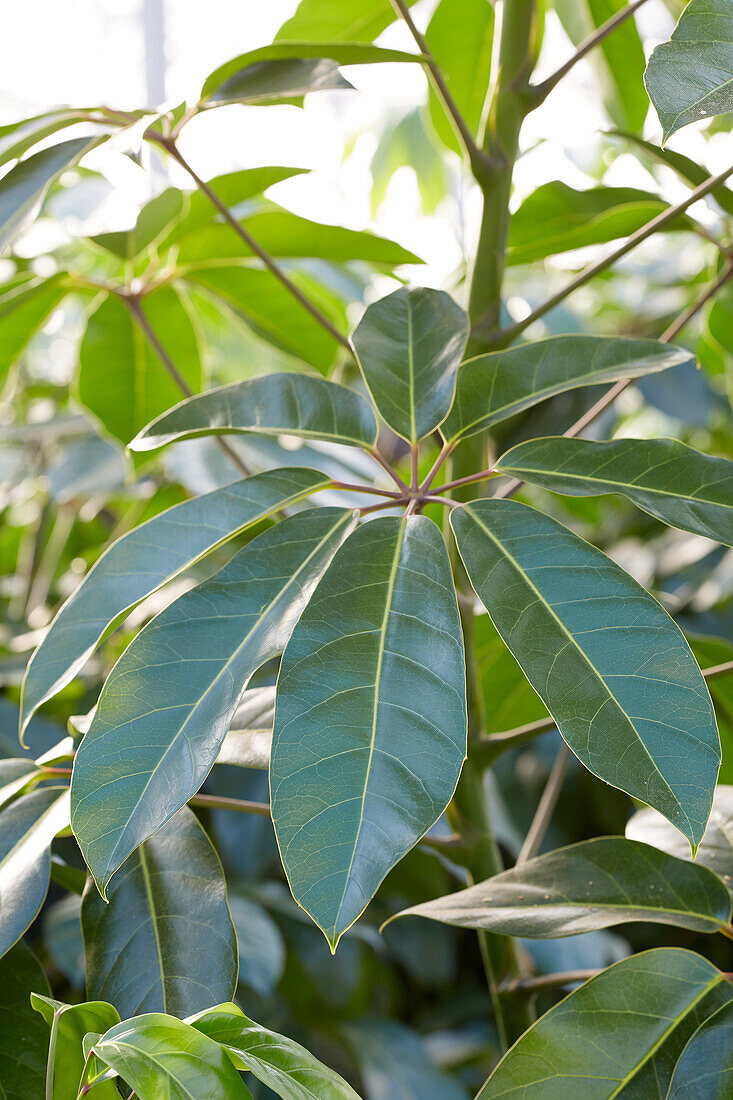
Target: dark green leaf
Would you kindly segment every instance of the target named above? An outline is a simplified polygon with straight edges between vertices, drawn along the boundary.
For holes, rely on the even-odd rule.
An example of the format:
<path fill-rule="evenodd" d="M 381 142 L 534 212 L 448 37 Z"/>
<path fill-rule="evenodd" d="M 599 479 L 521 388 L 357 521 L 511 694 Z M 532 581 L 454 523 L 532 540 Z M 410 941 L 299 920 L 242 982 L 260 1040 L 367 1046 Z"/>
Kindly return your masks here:
<path fill-rule="evenodd" d="M 297 624 L 283 658 L 278 685 L 271 765 L 272 818 L 292 894 L 324 932 L 332 948 L 364 909 L 386 874 L 439 817 L 453 794 L 465 753 L 466 723 L 463 646 L 449 561 L 443 539 L 435 523 L 424 517 L 380 518 L 359 528 L 338 552 Z"/>
<path fill-rule="evenodd" d="M 331 42 L 371 42 L 397 18 L 390 0 L 301 0 L 294 15 L 282 25 L 276 37 L 276 41 L 327 40 Z M 407 0 L 408 8 L 416 0 Z"/>
<path fill-rule="evenodd" d="M 525 200 L 511 219 L 507 258 L 509 264 L 523 264 L 574 249 L 608 242 L 631 234 L 669 208 L 667 204 L 657 196 L 634 188 L 604 187 L 576 190 L 559 180 L 541 186 Z M 690 227 L 690 221 L 682 215 L 669 225 L 666 230 Z"/>
<path fill-rule="evenodd" d="M 263 907 L 246 897 L 234 894 L 229 896 L 229 905 L 235 930 L 239 959 L 239 983 L 265 998 L 272 995 L 282 975 L 285 964 L 285 944 L 277 924 Z M 211 1005 L 217 998 L 212 998 L 206 1004 Z"/>
<path fill-rule="evenodd" d="M 190 1019 L 191 1026 L 224 1046 L 238 1068 L 249 1071 L 284 1100 L 360 1100 L 353 1089 L 336 1073 L 320 1062 L 301 1045 L 286 1037 L 265 1028 L 246 1017 L 235 1004 L 219 1005 Z"/>
<path fill-rule="evenodd" d="M 23 758 L 9 758 L 0 760 L 0 807 L 9 801 L 35 778 L 39 773 L 39 769 L 33 759 Z"/>
<path fill-rule="evenodd" d="M 60 143 L 33 155 L 20 162 L 0 179 L 0 254 L 35 219 L 48 189 L 62 172 L 73 165 L 96 144 L 98 139 L 91 139 L 87 136 Z"/>
<path fill-rule="evenodd" d="M 460 892 L 410 907 L 396 916 L 417 915 L 460 927 L 481 928 L 506 935 L 543 939 L 571 935 L 634 921 L 649 921 L 711 934 L 730 921 L 731 900 L 724 883 L 707 869 L 668 855 L 649 845 L 609 836 L 574 844 L 540 856 Z"/>
<path fill-rule="evenodd" d="M 639 507 L 665 523 L 733 546 L 733 461 L 704 455 L 674 439 L 619 439 L 608 443 L 560 437 L 549 437 L 520 444 L 501 457 L 495 469 L 561 493 L 584 496 L 618 493 L 629 498 Z"/>
<path fill-rule="evenodd" d="M 294 625 L 318 579 L 354 521 L 352 512 L 321 508 L 296 514 L 259 535 L 209 580 L 179 598 L 137 635 L 107 679 L 91 726 L 76 755 L 72 785 L 72 828 L 103 897 L 110 878 L 137 846 L 154 834 L 199 789 L 215 760 L 247 680 L 259 666 L 282 651 Z"/>
<path fill-rule="evenodd" d="M 122 300 L 117 295 L 108 295 L 90 317 L 80 346 L 79 397 L 83 404 L 99 418 L 108 432 L 127 443 L 148 421 L 181 399 L 181 389 L 170 376 Z M 196 333 L 182 298 L 173 287 L 165 287 L 145 296 L 141 306 L 152 329 L 158 335 L 187 385 L 194 393 L 202 387 L 202 371 Z"/>
<path fill-rule="evenodd" d="M 76 1095 L 84 1069 L 85 1058 L 82 1046 L 83 1039 L 88 1032 L 104 1032 L 121 1020 L 113 1005 L 100 1001 L 91 1001 L 74 1005 L 64 1004 L 49 997 L 32 992 L 30 1000 L 33 1007 L 43 1018 L 51 1030 L 50 1043 L 51 1054 L 47 1074 L 52 1079 L 47 1083 L 46 1100 L 70 1100 Z M 114 1082 L 103 1082 L 88 1093 L 95 1100 L 119 1100 L 119 1093 Z"/>
<path fill-rule="evenodd" d="M 585 386 L 600 384 L 657 372 L 695 359 L 685 350 L 646 340 L 578 335 L 563 335 L 526 345 L 469 359 L 458 370 L 455 403 L 442 429 L 447 439 L 469 436 L 559 393 Z"/>
<path fill-rule="evenodd" d="M 630 18 L 606 37 L 587 57 L 593 68 L 606 110 L 616 126 L 641 131 L 648 109 L 642 81 L 645 61 L 644 51 L 634 19 Z M 555 9 L 564 28 L 576 48 L 603 24 L 625 7 L 625 0 L 555 0 Z"/>
<path fill-rule="evenodd" d="M 479 140 L 490 76 L 494 25 L 494 7 L 488 0 L 440 0 L 426 31 L 425 37 L 446 81 L 452 96 L 472 135 Z M 431 119 L 443 143 L 461 155 L 463 151 L 445 111 L 432 87 L 429 104 Z"/>
<path fill-rule="evenodd" d="M 456 373 L 468 335 L 468 317 L 446 293 L 434 290 L 401 288 L 369 306 L 351 338 L 365 379 L 378 410 L 392 428 L 412 443 L 429 434 L 447 415 L 453 401 Z"/>
<path fill-rule="evenodd" d="M 657 46 L 650 57 L 645 74 L 646 87 L 661 122 L 664 142 L 679 129 L 692 122 L 733 110 L 733 69 L 731 65 L 733 46 L 733 13 L 727 0 L 691 0 L 682 14 L 669 42 Z"/>
<path fill-rule="evenodd" d="M 328 89 L 348 89 L 353 86 L 341 76 L 337 67 L 342 64 L 365 64 L 383 62 L 420 62 L 420 55 L 384 49 L 365 43 L 345 43 L 306 41 L 281 41 L 235 57 L 216 70 L 206 79 L 201 92 L 201 101 L 254 103 L 277 99 L 298 97 L 313 91 Z"/>
<path fill-rule="evenodd" d="M 47 1057 L 49 1042 L 47 1026 L 31 1007 L 30 996 L 32 992 L 50 995 L 50 990 L 44 973 L 37 959 L 23 942 L 18 942 L 0 961 L 0 1079 L 4 1100 L 46 1100 L 45 1088 Z"/>
<path fill-rule="evenodd" d="M 107 905 L 90 882 L 82 902 L 82 925 L 87 957 L 87 987 L 89 996 L 110 1001 L 123 1017 L 159 1010 L 182 1017 L 233 995 L 236 986 L 237 966 L 236 939 L 228 907 L 224 876 L 216 851 L 193 813 L 185 807 L 129 857 L 109 887 Z"/>
<path fill-rule="evenodd" d="M 429 1052 L 419 1035 L 408 1027 L 389 1020 L 366 1020 L 347 1025 L 343 1030 L 362 1074 L 369 1100 L 460 1100 L 467 1100 L 467 1094 L 461 1086 L 438 1070 L 432 1062 Z"/>
<path fill-rule="evenodd" d="M 733 787 L 722 785 L 716 788 L 708 827 L 696 855 L 696 861 L 715 871 L 733 892 Z M 633 815 L 626 827 L 626 837 L 651 845 L 679 858 L 690 858 L 689 847 L 677 831 L 656 810 L 646 807 Z"/>
<path fill-rule="evenodd" d="M 187 1024 L 168 1015 L 149 1013 L 116 1025 L 94 1043 L 93 1050 L 99 1059 L 114 1070 L 130 1085 L 141 1100 L 215 1100 L 252 1100 L 251 1095 L 225 1051 L 220 1045 Z"/>
<path fill-rule="evenodd" d="M 320 472 L 293 467 L 287 470 L 273 470 L 234 483 L 171 508 L 119 539 L 104 553 L 75 592 L 62 607 L 29 664 L 23 684 L 21 731 L 25 730 L 34 711 L 71 681 L 110 627 L 141 600 L 190 565 L 243 530 L 324 486 L 328 480 Z"/>
<path fill-rule="evenodd" d="M 67 292 L 62 283 L 63 277 L 58 274 L 46 279 L 32 278 L 0 296 L 0 381 L 22 353 L 49 316 L 63 299 Z"/>
<path fill-rule="evenodd" d="M 733 1002 L 729 1002 L 702 1023 L 685 1047 L 675 1069 L 666 1100 L 729 1100 L 733 1093 Z"/>
<path fill-rule="evenodd" d="M 357 393 L 335 383 L 304 374 L 280 373 L 267 375 L 215 389 L 185 400 L 146 426 L 130 444 L 131 450 L 139 452 L 153 450 L 172 442 L 204 435 L 247 433 L 275 436 L 286 434 L 307 438 L 315 438 L 355 446 L 369 447 L 374 444 L 377 430 L 374 416 L 367 401 Z"/>
<path fill-rule="evenodd" d="M 50 874 L 50 846 L 55 836 L 69 825 L 69 798 L 67 789 L 45 788 L 22 797 L 0 813 L 0 898 L 2 902 L 2 921 L 0 925 L 0 957 L 9 950 L 26 931 L 38 913 L 46 897 Z"/>
<path fill-rule="evenodd" d="M 43 939 L 51 961 L 65 977 L 74 990 L 83 990 L 85 985 L 85 957 L 80 920 L 80 907 L 81 899 L 78 893 L 72 892 L 62 896 L 59 900 L 44 908 L 42 919 Z M 58 863 L 52 860 L 52 881 L 57 881 Z M 82 878 L 81 891 L 87 876 L 80 871 Z"/>
<path fill-rule="evenodd" d="M 588 769 L 606 782 L 657 808 L 697 847 L 705 831 L 720 763 L 720 747 L 713 709 L 704 679 L 680 630 L 655 599 L 608 557 L 548 516 L 515 501 L 485 499 L 452 513 L 451 523 L 471 581 L 502 636 L 557 723 L 563 738 Z"/>
<path fill-rule="evenodd" d="M 706 1017 L 733 998 L 733 990 L 714 966 L 701 957 L 684 950 L 664 948 L 645 952 L 617 963 L 579 988 L 538 1020 L 505 1055 L 475 1100 L 496 1100 L 513 1094 L 531 1100 L 581 1096 L 586 1100 L 611 1100 L 615 1097 L 665 1097 L 674 1064 L 691 1034 Z"/>

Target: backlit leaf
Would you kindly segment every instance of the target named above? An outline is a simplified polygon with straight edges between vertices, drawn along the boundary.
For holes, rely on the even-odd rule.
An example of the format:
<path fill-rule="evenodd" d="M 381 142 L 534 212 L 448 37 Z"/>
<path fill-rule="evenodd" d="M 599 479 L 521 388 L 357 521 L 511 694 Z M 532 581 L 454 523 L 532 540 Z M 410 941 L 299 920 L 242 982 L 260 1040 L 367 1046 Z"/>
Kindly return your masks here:
<path fill-rule="evenodd" d="M 69 1005 L 33 992 L 30 999 L 33 1007 L 43 1018 L 51 1031 L 50 1042 L 52 1057 L 47 1073 L 51 1079 L 47 1083 L 46 1100 L 69 1100 L 76 1095 L 84 1068 L 85 1058 L 81 1045 L 87 1032 L 104 1032 L 121 1020 L 113 1005 L 100 1001 L 89 1001 L 81 1004 Z M 119 1093 L 114 1082 L 102 1082 L 88 1093 L 93 1100 L 117 1100 Z"/>

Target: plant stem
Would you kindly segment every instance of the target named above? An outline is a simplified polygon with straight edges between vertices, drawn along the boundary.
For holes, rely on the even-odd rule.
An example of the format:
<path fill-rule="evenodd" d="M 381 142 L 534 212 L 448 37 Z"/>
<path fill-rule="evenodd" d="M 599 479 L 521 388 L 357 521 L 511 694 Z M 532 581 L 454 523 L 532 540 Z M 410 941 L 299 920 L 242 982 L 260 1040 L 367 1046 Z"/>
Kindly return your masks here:
<path fill-rule="evenodd" d="M 455 442 L 451 442 L 443 445 L 435 461 L 421 487 L 424 492 L 428 491 L 434 479 L 446 460 L 450 455 L 455 446 Z"/>
<path fill-rule="evenodd" d="M 118 294 L 124 302 L 134 319 L 141 329 L 153 350 L 169 375 L 184 395 L 189 397 L 194 393 L 178 370 L 158 338 L 144 313 L 140 298 L 129 293 Z M 219 435 L 214 437 L 219 447 L 245 477 L 250 476 L 250 471 L 233 448 Z"/>
<path fill-rule="evenodd" d="M 359 484 L 355 484 L 334 480 L 331 484 L 333 488 L 340 490 L 357 492 L 375 495 L 401 500 L 404 495 L 403 493 L 380 489 L 370 486 Z"/>
<path fill-rule="evenodd" d="M 494 476 L 494 470 L 492 466 L 484 470 L 478 473 L 465 476 L 443 484 L 435 489 L 435 493 L 440 493 L 457 488 L 464 485 L 486 480 Z"/>
<path fill-rule="evenodd" d="M 268 817 L 270 816 L 270 804 L 228 797 L 203 794 L 197 794 L 188 800 L 189 805 L 212 809 L 222 809 Z"/>
<path fill-rule="evenodd" d="M 348 338 L 337 329 L 328 318 L 300 289 L 289 277 L 280 265 L 259 244 L 236 218 L 227 205 L 219 197 L 207 183 L 202 180 L 180 152 L 174 140 L 156 136 L 150 140 L 156 140 L 189 175 L 199 189 L 223 216 L 226 221 L 245 244 L 261 261 L 270 272 L 312 317 L 322 327 L 353 357 L 353 352 Z"/>
<path fill-rule="evenodd" d="M 409 493 L 409 487 L 397 473 L 391 465 L 376 447 L 367 448 L 369 454 L 382 466 L 402 492 Z"/>
<path fill-rule="evenodd" d="M 586 981 L 602 972 L 598 969 L 579 969 L 526 978 L 517 978 L 504 983 L 500 988 L 501 992 L 510 993 L 526 992 L 531 994 L 545 990 Z"/>
<path fill-rule="evenodd" d="M 551 75 L 540 83 L 532 87 L 533 103 L 535 107 L 541 105 L 558 84 L 572 69 L 576 64 L 629 18 L 644 4 L 647 0 L 636 0 L 619 11 L 593 32 L 588 38 L 584 40 L 573 55 Z"/>
<path fill-rule="evenodd" d="M 483 346 L 504 347 L 572 293 L 634 249 L 639 244 L 671 223 L 697 201 L 707 195 L 733 175 L 732 166 L 693 190 L 686 200 L 664 211 L 633 234 L 619 247 L 605 257 L 586 268 L 521 321 L 501 331 L 496 324 L 493 310 L 486 310 L 474 326 L 474 331 L 478 333 L 488 327 L 490 331 L 481 341 Z"/>
<path fill-rule="evenodd" d="M 447 83 L 426 39 L 416 26 L 405 0 L 391 0 L 393 7 L 400 18 L 404 21 L 425 61 L 432 85 L 453 127 L 460 144 L 466 155 L 476 178 L 487 171 L 488 161 L 486 153 L 478 146 L 449 89 Z"/>
<path fill-rule="evenodd" d="M 534 857 L 538 852 L 548 828 L 562 788 L 571 756 L 571 751 L 564 741 L 562 741 L 532 822 L 516 861 L 517 866 Z"/>

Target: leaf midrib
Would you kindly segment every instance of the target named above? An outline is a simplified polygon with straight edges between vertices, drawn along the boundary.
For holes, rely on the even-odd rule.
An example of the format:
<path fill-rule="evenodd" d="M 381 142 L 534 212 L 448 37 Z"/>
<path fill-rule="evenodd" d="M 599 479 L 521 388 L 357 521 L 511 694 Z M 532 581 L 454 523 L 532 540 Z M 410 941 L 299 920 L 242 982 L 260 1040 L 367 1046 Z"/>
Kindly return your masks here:
<path fill-rule="evenodd" d="M 154 899 L 145 849 L 145 842 L 138 848 L 141 870 L 144 881 L 146 895 L 150 912 L 159 971 L 163 1012 L 167 1013 L 167 997 L 164 968 L 158 925 L 157 907 Z"/>
<path fill-rule="evenodd" d="M 493 911 L 499 911 L 503 908 L 517 910 L 528 914 L 536 910 L 549 910 L 555 907 L 564 906 L 581 909 L 591 909 L 620 910 L 667 913 L 684 916 L 692 916 L 713 925 L 713 932 L 720 928 L 721 922 L 708 915 L 687 910 L 679 910 L 667 905 L 656 911 L 651 905 L 641 906 L 628 904 L 607 902 L 591 899 L 585 902 L 562 898 L 554 900 L 545 904 L 539 903 L 524 906 L 493 902 L 487 897 L 485 906 Z M 424 906 L 417 906 L 405 912 L 420 912 Z M 466 911 L 455 907 L 458 913 Z M 436 912 L 440 912 L 440 907 L 435 905 Z M 527 884 L 524 888 L 529 889 L 532 884 Z M 518 883 L 516 889 L 523 888 Z M 478 906 L 470 906 L 472 910 Z M 432 904 L 426 902 L 426 907 Z"/>

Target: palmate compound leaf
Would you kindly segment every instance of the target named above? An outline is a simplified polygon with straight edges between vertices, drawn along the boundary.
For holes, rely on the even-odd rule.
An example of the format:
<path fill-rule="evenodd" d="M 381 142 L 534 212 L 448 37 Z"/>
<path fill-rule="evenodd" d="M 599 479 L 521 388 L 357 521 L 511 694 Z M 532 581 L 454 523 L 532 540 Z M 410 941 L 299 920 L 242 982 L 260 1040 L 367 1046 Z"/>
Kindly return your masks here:
<path fill-rule="evenodd" d="M 613 561 L 553 519 L 516 501 L 485 499 L 452 511 L 451 523 L 469 577 L 503 639 L 550 712 L 568 745 L 589 770 L 605 781 L 656 808 L 686 836 L 695 851 L 705 833 L 720 763 L 720 744 L 711 700 L 701 673 L 680 630 L 655 599 Z"/>
<path fill-rule="evenodd" d="M 333 950 L 344 931 L 359 917 L 387 873 L 438 819 L 454 792 L 466 751 L 466 710 L 463 644 L 449 560 L 441 532 L 430 519 L 414 517 L 377 519 L 357 529 L 337 553 L 296 626 L 283 657 L 278 684 L 270 773 L 273 824 L 293 896 L 323 930 Z"/>
<path fill-rule="evenodd" d="M 603 442 L 557 437 L 550 437 L 521 443 L 502 456 L 495 469 L 560 493 L 583 496 L 617 493 L 629 498 L 639 507 L 665 523 L 733 546 L 733 462 L 703 454 L 674 439 L 625 439 Z"/>
<path fill-rule="evenodd" d="M 250 1019 L 233 1003 L 224 1003 L 191 1017 L 187 1021 L 192 1027 L 220 1043 L 227 1051 L 237 1068 L 249 1071 L 283 1100 L 359 1100 L 358 1095 L 340 1075 L 316 1059 L 308 1050 L 289 1038 L 265 1028 Z"/>
<path fill-rule="evenodd" d="M 377 433 L 376 422 L 369 404 L 361 395 L 338 384 L 304 374 L 276 373 L 217 388 L 185 400 L 146 426 L 130 444 L 131 450 L 139 452 L 153 450 L 172 442 L 204 435 L 247 433 L 271 436 L 286 434 L 363 447 L 373 446 Z"/>
<path fill-rule="evenodd" d="M 101 1001 L 91 1001 L 73 1005 L 65 1004 L 46 996 L 33 992 L 30 998 L 33 1007 L 43 1018 L 50 1029 L 50 1053 L 47 1076 L 46 1100 L 70 1100 L 76 1095 L 84 1068 L 85 1058 L 82 1045 L 85 1036 L 90 1032 L 102 1033 L 121 1021 L 119 1015 L 112 1005 Z M 119 1094 L 114 1080 L 98 1084 L 90 1093 L 91 1100 L 118 1100 Z"/>
<path fill-rule="evenodd" d="M 148 1013 L 115 1025 L 93 1043 L 92 1049 L 99 1060 L 118 1074 L 142 1100 L 154 1100 L 164 1097 L 168 1100 L 252 1100 L 251 1094 L 222 1046 L 185 1022 L 161 1013 Z"/>
<path fill-rule="evenodd" d="M 123 1018 L 151 1011 L 164 1011 L 180 1017 L 200 1010 L 234 994 L 237 977 L 237 943 L 228 906 L 224 874 L 215 849 L 193 812 L 185 806 L 128 858 L 108 888 L 108 904 L 101 899 L 95 887 L 89 882 L 83 898 L 81 916 L 87 963 L 87 995 L 113 1004 Z"/>
<path fill-rule="evenodd" d="M 716 788 L 707 829 L 696 855 L 696 861 L 714 871 L 733 893 L 733 786 L 720 785 Z M 626 830 L 627 837 L 655 847 L 674 856 L 685 859 L 690 857 L 689 847 L 676 829 L 656 810 L 647 807 L 636 812 L 627 823 Z"/>
<path fill-rule="evenodd" d="M 413 444 L 431 432 L 447 415 L 453 400 L 456 373 L 468 336 L 468 317 L 447 293 L 435 290 L 401 288 L 369 306 L 353 335 L 352 341 L 365 381 L 382 416 L 395 431 Z"/>
<path fill-rule="evenodd" d="M 733 1092 L 733 1002 L 729 1002 L 703 1022 L 687 1043 L 677 1064 L 670 1085 L 667 1100 L 729 1100 Z"/>
<path fill-rule="evenodd" d="M 669 42 L 657 46 L 649 59 L 645 75 L 647 91 L 662 124 L 663 141 L 689 123 L 733 110 L 733 13 L 729 0 L 691 0 L 683 12 Z"/>
<path fill-rule="evenodd" d="M 694 362 L 694 358 L 687 351 L 651 340 L 574 335 L 564 335 L 466 360 L 458 370 L 454 405 L 441 429 L 447 440 L 469 436 L 559 393 L 585 386 L 601 384 L 661 371 L 680 364 Z"/>
<path fill-rule="evenodd" d="M 464 890 L 405 909 L 396 916 L 421 916 L 455 926 L 485 929 L 507 935 L 543 939 L 577 934 L 633 921 L 647 921 L 686 928 L 696 932 L 713 933 L 731 920 L 731 898 L 723 882 L 706 868 L 669 855 L 645 844 L 616 837 L 605 837 L 574 844 L 540 856 Z"/>
<path fill-rule="evenodd" d="M 23 683 L 21 705 L 21 735 L 25 730 L 35 710 L 73 679 L 110 627 L 141 600 L 206 554 L 247 528 L 326 485 L 328 478 L 318 471 L 295 467 L 285 470 L 273 470 L 244 479 L 175 506 L 129 532 L 107 549 L 57 614 L 40 646 L 30 660 Z"/>
<path fill-rule="evenodd" d="M 196 793 L 214 763 L 244 687 L 256 668 L 281 652 L 309 596 L 334 553 L 356 521 L 353 512 L 332 508 L 315 508 L 287 518 L 254 539 L 218 573 L 171 604 L 138 634 L 114 667 L 103 688 L 92 724 L 76 755 L 72 780 L 71 825 L 103 898 L 111 876 L 141 843 L 149 838 Z"/>
<path fill-rule="evenodd" d="M 41 909 L 47 893 L 51 867 L 50 846 L 56 835 L 69 825 L 69 796 L 68 789 L 53 787 L 36 791 L 22 797 L 2 811 L 0 818 L 0 956 L 4 955 L 26 931 Z"/>
<path fill-rule="evenodd" d="M 560 1100 L 568 1097 L 598 1100 L 665 1097 L 674 1066 L 687 1041 L 702 1021 L 733 999 L 733 989 L 718 969 L 706 960 L 686 950 L 664 948 L 647 951 L 617 963 L 590 980 L 541 1017 L 505 1055 L 475 1100 L 497 1100 L 520 1095 L 524 1100 Z"/>

